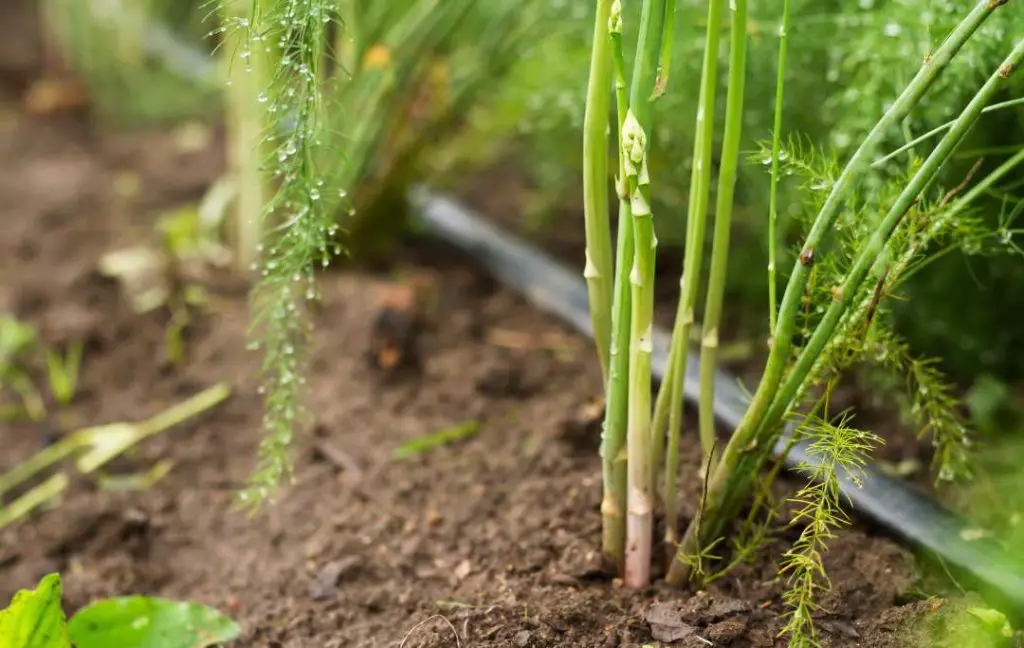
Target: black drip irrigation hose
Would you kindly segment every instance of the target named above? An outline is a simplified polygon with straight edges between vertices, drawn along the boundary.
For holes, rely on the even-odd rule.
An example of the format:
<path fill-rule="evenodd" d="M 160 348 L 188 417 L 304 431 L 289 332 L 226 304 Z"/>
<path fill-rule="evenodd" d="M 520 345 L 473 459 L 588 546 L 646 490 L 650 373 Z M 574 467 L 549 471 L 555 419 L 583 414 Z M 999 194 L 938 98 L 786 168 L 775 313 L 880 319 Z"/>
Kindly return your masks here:
<path fill-rule="evenodd" d="M 1024 562 L 1009 554 L 1001 544 L 990 538 L 972 539 L 974 530 L 964 520 L 915 488 L 868 465 L 860 474 L 859 485 L 842 469 L 839 475 L 840 490 L 856 513 L 886 530 L 974 587 L 991 605 L 1002 609 L 1014 622 L 1024 621 Z M 513 291 L 518 292 L 539 309 L 556 316 L 583 335 L 593 337 L 585 280 L 541 251 L 484 221 L 456 202 L 418 186 L 410 192 L 410 199 L 419 214 L 419 224 L 436 239 L 464 251 Z M 223 83 L 211 57 L 183 42 L 157 24 L 151 24 L 146 44 L 149 55 L 161 60 L 169 70 L 200 85 L 213 87 Z M 714 411 L 720 425 L 734 430 L 743 418 L 747 401 L 734 378 L 720 371 L 716 373 Z M 653 335 L 652 373 L 659 382 L 666 373 L 670 335 L 657 328 Z M 808 443 L 797 441 L 784 456 L 784 464 L 790 471 L 803 472 L 819 460 L 808 452 Z M 699 396 L 699 361 L 693 353 L 688 355 L 683 397 L 695 404 Z M 780 439 L 775 450 L 776 457 L 784 453 L 791 440 L 791 425 Z"/>
<path fill-rule="evenodd" d="M 1024 618 L 1024 566 L 993 539 L 971 539 L 969 524 L 925 494 L 869 465 L 860 475 L 859 485 L 842 469 L 839 474 L 840 490 L 856 513 L 886 529 L 900 539 L 932 555 L 951 570 L 969 576 L 980 594 L 1015 618 Z M 466 252 L 507 287 L 519 293 L 538 308 L 558 317 L 579 333 L 593 337 L 586 284 L 580 276 L 541 251 L 484 221 L 456 202 L 422 187 L 415 187 L 410 196 L 425 230 L 434 237 Z M 714 414 L 721 425 L 731 430 L 738 426 L 746 410 L 747 399 L 734 378 L 719 370 L 715 378 Z M 670 334 L 657 327 L 653 333 L 652 375 L 662 381 L 667 369 Z M 804 472 L 807 466 L 814 466 L 819 460 L 808 452 L 807 441 L 795 441 L 783 459 L 788 470 Z M 683 397 L 696 404 L 699 394 L 699 360 L 692 353 L 688 355 Z M 791 440 L 791 425 L 775 447 L 775 457 L 784 453 Z"/>

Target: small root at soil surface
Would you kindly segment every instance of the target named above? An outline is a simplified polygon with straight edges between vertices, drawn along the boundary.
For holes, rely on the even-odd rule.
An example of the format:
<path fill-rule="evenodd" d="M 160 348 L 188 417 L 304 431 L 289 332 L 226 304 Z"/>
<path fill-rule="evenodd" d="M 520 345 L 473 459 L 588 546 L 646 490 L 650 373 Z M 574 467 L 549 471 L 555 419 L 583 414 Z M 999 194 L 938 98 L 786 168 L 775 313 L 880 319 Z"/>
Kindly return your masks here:
<path fill-rule="evenodd" d="M 407 632 L 400 645 L 400 648 L 404 648 L 414 632 L 434 620 L 442 620 L 448 627 L 455 638 L 457 648 L 461 648 L 461 640 L 458 632 L 450 620 L 442 615 L 438 614 L 427 618 L 417 624 Z"/>

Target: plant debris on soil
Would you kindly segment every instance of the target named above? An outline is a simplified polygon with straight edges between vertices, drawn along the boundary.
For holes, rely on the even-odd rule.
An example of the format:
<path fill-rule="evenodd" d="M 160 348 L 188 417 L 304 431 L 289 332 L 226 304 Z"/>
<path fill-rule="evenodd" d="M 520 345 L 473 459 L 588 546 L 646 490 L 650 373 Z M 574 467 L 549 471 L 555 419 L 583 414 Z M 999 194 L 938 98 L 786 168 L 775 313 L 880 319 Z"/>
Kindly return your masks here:
<path fill-rule="evenodd" d="M 141 593 L 195 600 L 218 607 L 245 627 L 237 646 L 277 648 L 496 646 L 508 647 L 780 646 L 784 611 L 776 562 L 788 538 L 777 539 L 758 559 L 702 592 L 686 593 L 660 587 L 633 593 L 600 576 L 597 563 L 600 542 L 598 428 L 584 422 L 602 390 L 592 347 L 465 265 L 434 263 L 439 287 L 437 325 L 416 335 L 417 373 L 386 381 L 365 358 L 393 283 L 388 277 L 352 268 L 325 273 L 310 378 L 314 430 L 296 444 L 296 483 L 252 520 L 234 506 L 233 497 L 254 468 L 263 410 L 256 383 L 260 357 L 246 350 L 247 301 L 235 282 L 213 282 L 211 307 L 187 331 L 184 362 L 177 366 L 161 360 L 167 314 L 135 315 L 115 284 L 96 270 L 102 254 L 144 237 L 157 212 L 199 199 L 223 168 L 222 143 L 216 132 L 202 150 L 179 146 L 174 131 L 100 135 L 82 112 L 28 115 L 20 102 L 39 58 L 21 54 L 19 69 L 0 74 L 0 306 L 37 326 L 48 344 L 79 340 L 85 343 L 81 385 L 69 415 L 81 425 L 147 418 L 216 381 L 229 380 L 236 390 L 227 404 L 143 445 L 119 469 L 142 472 L 161 459 L 174 462 L 168 475 L 144 491 L 111 491 L 80 479 L 58 505 L 0 533 L 0 601 L 54 570 L 63 573 L 68 614 L 99 597 Z M 915 619 L 941 605 L 911 595 L 918 576 L 911 554 L 869 529 L 853 526 L 832 542 L 826 561 L 834 588 L 823 599 L 819 626 L 825 646 L 905 646 Z M 8 469 L 45 445 L 52 431 L 28 422 L 0 425 L 0 469 Z M 472 421 L 476 432 L 398 460 L 394 452 L 405 443 Z M 687 478 L 683 513 L 692 516 L 699 483 Z M 689 476 L 698 472 L 699 451 L 694 442 L 683 464 Z"/>

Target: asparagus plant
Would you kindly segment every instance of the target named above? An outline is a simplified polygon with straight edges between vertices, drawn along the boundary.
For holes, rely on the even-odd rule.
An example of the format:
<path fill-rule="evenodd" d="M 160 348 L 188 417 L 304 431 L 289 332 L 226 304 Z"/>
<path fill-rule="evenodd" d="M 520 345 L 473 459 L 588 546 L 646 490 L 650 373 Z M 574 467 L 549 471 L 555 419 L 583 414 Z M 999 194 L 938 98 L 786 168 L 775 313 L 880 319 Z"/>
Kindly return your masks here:
<path fill-rule="evenodd" d="M 653 505 L 651 487 L 651 432 L 650 389 L 655 258 L 657 242 L 654 233 L 650 197 L 650 179 L 647 164 L 647 153 L 652 140 L 650 104 L 656 93 L 657 69 L 665 20 L 673 21 L 675 16 L 666 16 L 666 0 L 645 0 L 642 5 L 640 27 L 627 112 L 620 133 L 620 153 L 624 175 L 621 179 L 629 193 L 628 212 L 634 219 L 634 264 L 629 270 L 631 289 L 631 335 L 630 344 L 627 448 L 628 452 L 626 585 L 641 587 L 648 584 L 650 575 Z M 617 269 L 624 274 L 628 269 L 624 266 Z"/>
<path fill-rule="evenodd" d="M 977 93 L 879 218 L 849 250 L 849 265 L 839 276 L 803 344 L 793 341 L 807 298 L 812 267 L 832 254 L 831 236 L 842 208 L 857 210 L 852 193 L 870 171 L 877 144 L 920 103 L 929 88 L 972 36 L 1006 0 L 979 0 L 931 55 L 827 187 L 827 193 L 802 244 L 777 310 L 775 296 L 775 220 L 782 153 L 781 116 L 790 12 L 788 0 L 782 6 L 771 166 L 769 298 L 771 338 L 765 369 L 744 418 L 718 458 L 714 456 L 713 387 L 743 121 L 747 38 L 747 2 L 740 0 L 729 2 L 731 33 L 725 120 L 701 347 L 700 439 L 708 471 L 703 504 L 677 547 L 678 517 L 676 495 L 683 384 L 690 331 L 695 325 L 711 179 L 719 31 L 726 5 L 724 0 L 710 0 L 687 218 L 686 256 L 667 373 L 651 416 L 650 338 L 656 241 L 653 226 L 650 171 L 646 162 L 652 145 L 651 101 L 665 92 L 667 50 L 671 45 L 674 4 L 645 0 L 641 9 L 639 35 L 628 96 L 622 37 L 623 13 L 618 0 L 607 7 L 599 0 L 594 36 L 585 139 L 588 245 L 587 265 L 594 322 L 611 323 L 609 340 L 596 335 L 608 397 L 602 448 L 604 462 L 603 555 L 632 588 L 649 583 L 653 493 L 668 420 L 664 504 L 672 559 L 667 579 L 680 584 L 693 575 L 694 558 L 718 540 L 751 491 L 755 474 L 768 462 L 786 420 L 796 416 L 804 395 L 824 378 L 834 348 L 859 344 L 846 332 L 853 319 L 872 312 L 895 255 L 900 272 L 944 226 L 931 228 L 916 239 L 893 236 L 906 229 L 906 215 L 924 201 L 942 167 L 1024 56 L 1024 41 L 1019 42 Z M 619 199 L 619 226 L 610 316 L 605 292 L 593 267 L 600 238 L 594 230 L 604 219 L 599 173 L 607 153 L 597 120 L 609 102 L 602 75 L 610 48 L 619 138 L 616 188 Z M 821 500 L 805 512 L 825 528 L 843 521 L 834 511 L 836 470 L 845 467 L 855 471 L 876 439 L 827 420 L 827 389 L 822 413 L 806 414 L 805 434 L 817 434 L 816 451 L 826 453 L 820 486 L 804 491 Z M 808 612 L 810 561 L 802 552 L 814 553 L 828 534 L 815 531 L 787 555 L 794 593 L 789 599 L 796 615 Z M 794 635 L 807 631 L 799 618 L 787 626 Z M 940 208 L 945 223 L 964 210 L 960 202 L 956 212 Z M 874 289 L 864 282 L 871 272 L 880 281 Z M 599 29 L 607 14 L 608 32 Z M 660 52 L 663 69 L 657 73 Z"/>

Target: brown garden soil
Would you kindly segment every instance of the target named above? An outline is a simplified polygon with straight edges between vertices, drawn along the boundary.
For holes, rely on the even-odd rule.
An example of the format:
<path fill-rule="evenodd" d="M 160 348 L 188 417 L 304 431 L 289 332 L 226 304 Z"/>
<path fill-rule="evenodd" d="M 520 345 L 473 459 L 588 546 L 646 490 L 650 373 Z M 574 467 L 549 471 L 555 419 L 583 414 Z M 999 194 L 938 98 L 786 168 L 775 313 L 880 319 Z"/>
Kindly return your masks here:
<path fill-rule="evenodd" d="M 155 213 L 199 199 L 223 167 L 219 135 L 197 152 L 183 148 L 179 132 L 100 134 L 85 115 L 26 116 L 19 103 L 36 70 L 35 45 L 10 23 L 4 29 L 0 153 L 0 307 L 37 325 L 48 343 L 86 342 L 81 385 L 69 414 L 80 425 L 146 418 L 221 380 L 234 386 L 231 398 L 209 414 L 145 442 L 118 470 L 143 470 L 162 459 L 174 462 L 169 475 L 147 490 L 122 493 L 78 479 L 60 504 L 0 533 L 0 602 L 54 570 L 63 573 L 68 614 L 97 597 L 142 593 L 203 601 L 228 613 L 245 627 L 237 646 L 291 648 L 464 646 L 468 647 L 777 646 L 783 618 L 776 562 L 790 534 L 704 593 L 683 593 L 658 586 L 644 592 L 629 592 L 596 574 L 594 553 L 600 541 L 600 467 L 597 429 L 572 425 L 601 389 L 590 344 L 462 264 L 437 262 L 440 255 L 408 250 L 407 265 L 430 269 L 442 278 L 441 322 L 422 339 L 424 375 L 383 383 L 363 359 L 379 303 L 393 284 L 388 275 L 351 269 L 324 274 L 310 382 L 314 432 L 298 442 L 295 486 L 254 520 L 235 510 L 232 497 L 252 473 L 261 431 L 261 400 L 256 388 L 259 356 L 246 350 L 246 295 L 230 282 L 212 282 L 213 305 L 188 336 L 186 362 L 176 367 L 161 361 L 166 317 L 133 315 L 116 286 L 96 270 L 100 255 L 146 236 Z M 880 534 L 856 524 L 834 540 L 825 560 L 835 588 L 823 598 L 819 626 L 825 646 L 905 646 L 914 620 L 942 604 L 912 596 L 919 574 L 910 554 Z M 52 425 L 0 424 L 0 468 L 9 469 L 59 434 Z M 467 421 L 482 423 L 475 437 L 403 461 L 392 456 L 400 443 Z M 692 515 L 698 484 L 685 479 L 683 513 Z M 696 474 L 698 458 L 692 451 L 684 459 L 686 475 Z M 133 179 L 141 190 L 124 191 Z"/>

